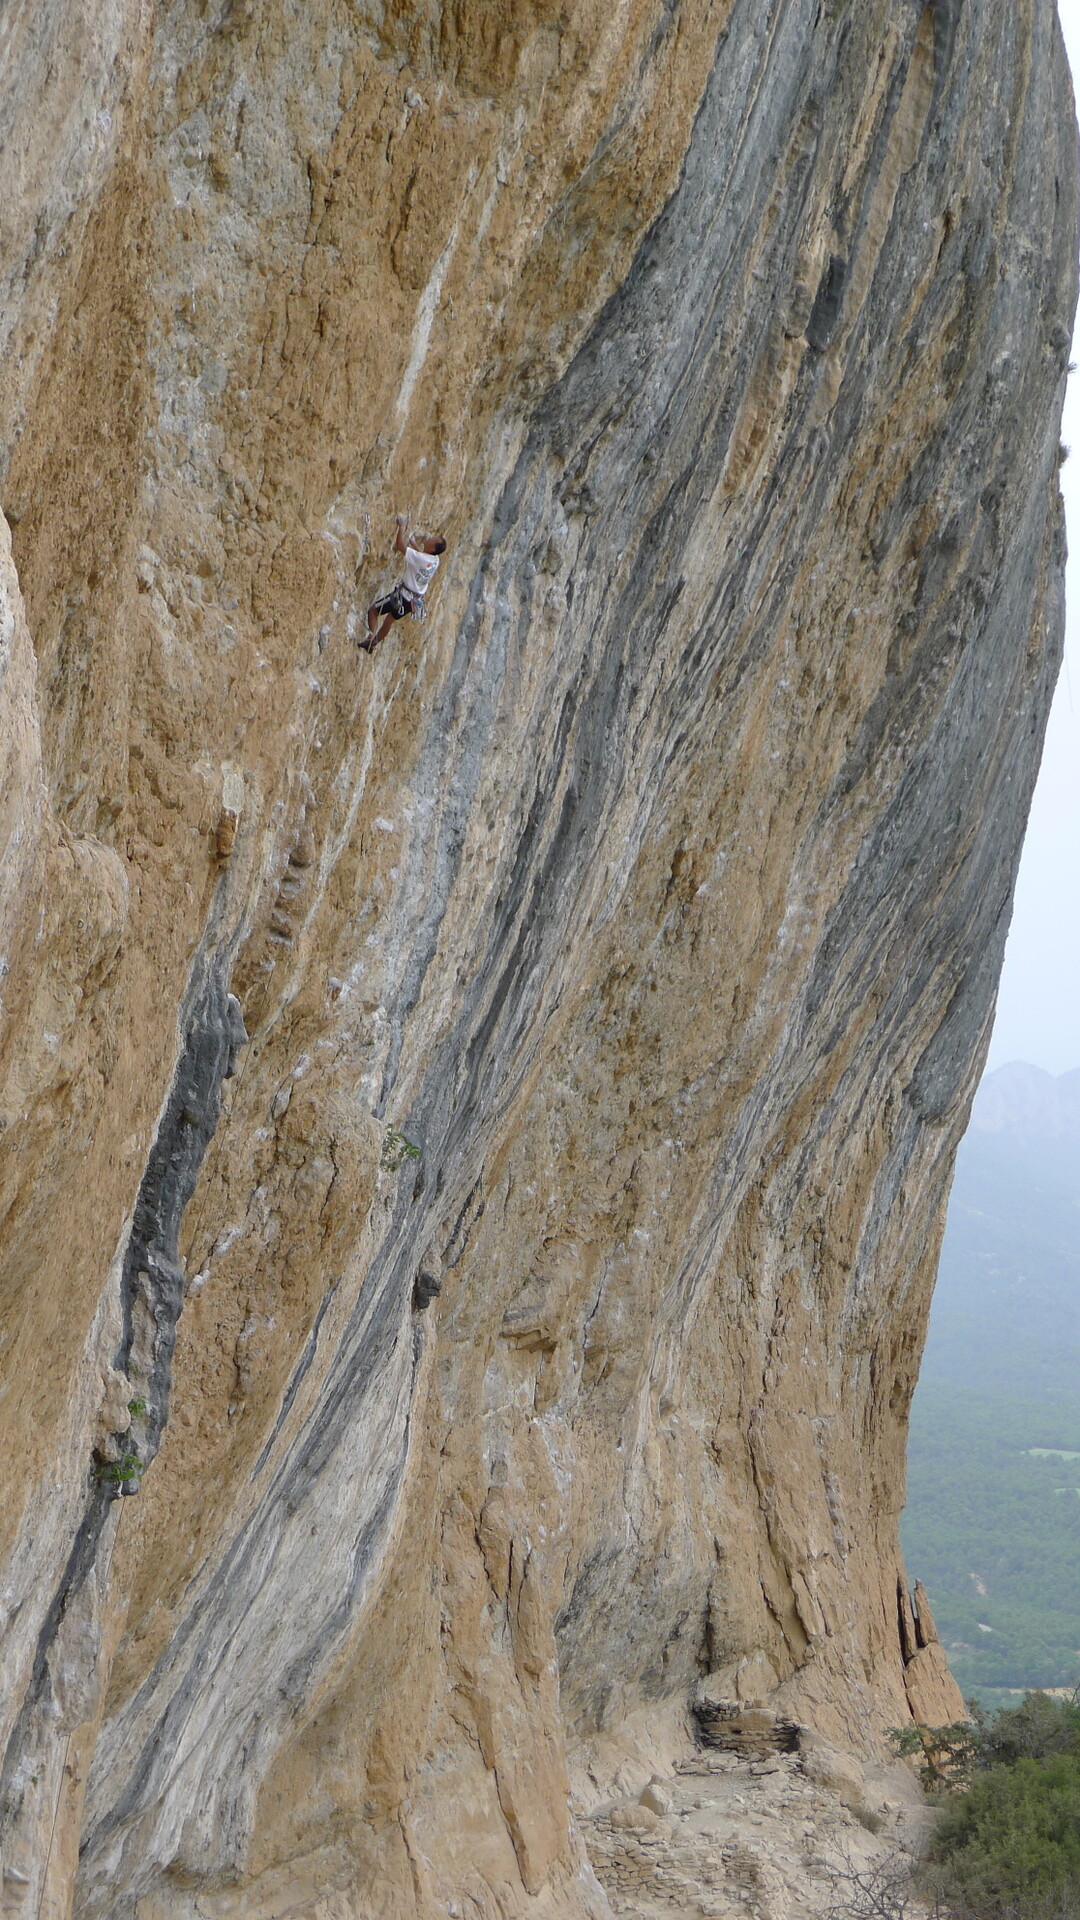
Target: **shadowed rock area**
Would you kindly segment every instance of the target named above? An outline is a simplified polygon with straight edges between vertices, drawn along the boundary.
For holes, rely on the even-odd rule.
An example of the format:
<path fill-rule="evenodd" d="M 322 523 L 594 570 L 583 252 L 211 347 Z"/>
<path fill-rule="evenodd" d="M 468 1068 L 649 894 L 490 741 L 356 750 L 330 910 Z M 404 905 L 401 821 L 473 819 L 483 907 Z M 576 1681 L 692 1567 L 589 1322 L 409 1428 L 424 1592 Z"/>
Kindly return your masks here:
<path fill-rule="evenodd" d="M 1058 429 L 1076 288 L 1076 140 L 1070 87 L 1051 0 L 661 0 L 349 5 L 342 0 L 45 0 L 9 8 L 0 45 L 2 353 L 0 1218 L 2 1861 L 7 1905 L 43 1917 L 600 1920 L 647 1872 L 610 1809 L 727 1728 L 874 1768 L 887 1727 L 961 1712 L 921 1588 L 913 1610 L 898 1545 L 906 1431 L 954 1155 L 980 1071 L 1063 623 Z M 395 509 L 448 544 L 427 612 L 363 655 L 364 608 L 395 582 Z M 732 1852 L 730 1899 L 790 1899 L 794 1854 L 750 1872 L 721 1789 L 697 1823 Z M 789 1753 L 762 1804 L 817 1807 Z M 669 1913 L 705 1910 L 665 1867 L 657 1899 Z"/>

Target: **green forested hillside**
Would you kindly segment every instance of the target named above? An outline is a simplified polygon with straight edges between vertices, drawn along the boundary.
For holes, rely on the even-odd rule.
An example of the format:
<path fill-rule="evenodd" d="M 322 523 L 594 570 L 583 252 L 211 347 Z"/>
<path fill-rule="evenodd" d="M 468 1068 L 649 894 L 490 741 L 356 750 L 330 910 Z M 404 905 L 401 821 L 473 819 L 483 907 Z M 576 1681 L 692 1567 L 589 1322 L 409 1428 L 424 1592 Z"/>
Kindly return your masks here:
<path fill-rule="evenodd" d="M 996 1131 L 973 1125 L 961 1147 L 924 1366 L 912 1413 L 908 1499 L 901 1535 L 910 1572 L 925 1580 L 953 1671 L 963 1690 L 1064 1685 L 1080 1680 L 1080 1125 L 1074 1130 L 1070 1100 L 1048 1097 L 1040 1110 L 1039 1085 L 1073 1096 L 1076 1074 L 1057 1082 L 1031 1068 L 1009 1067 L 984 1082 Z"/>

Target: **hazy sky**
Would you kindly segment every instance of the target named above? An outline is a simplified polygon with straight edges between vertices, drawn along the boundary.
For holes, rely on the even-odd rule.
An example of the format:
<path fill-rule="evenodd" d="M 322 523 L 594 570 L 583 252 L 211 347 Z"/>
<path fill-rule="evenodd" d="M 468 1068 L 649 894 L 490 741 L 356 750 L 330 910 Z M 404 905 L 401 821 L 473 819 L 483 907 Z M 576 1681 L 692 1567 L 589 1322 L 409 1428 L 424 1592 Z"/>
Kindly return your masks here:
<path fill-rule="evenodd" d="M 1060 473 L 1069 529 L 1068 601 L 1066 660 L 1059 681 L 1022 859 L 988 1068 L 1023 1058 L 1056 1074 L 1080 1068 L 1080 373 L 1070 379 L 1061 438 L 1073 452 Z M 1059 0 L 1059 10 L 1074 75 L 1080 73 L 1080 0 Z M 1080 332 L 1078 328 L 1072 357 L 1080 361 Z"/>

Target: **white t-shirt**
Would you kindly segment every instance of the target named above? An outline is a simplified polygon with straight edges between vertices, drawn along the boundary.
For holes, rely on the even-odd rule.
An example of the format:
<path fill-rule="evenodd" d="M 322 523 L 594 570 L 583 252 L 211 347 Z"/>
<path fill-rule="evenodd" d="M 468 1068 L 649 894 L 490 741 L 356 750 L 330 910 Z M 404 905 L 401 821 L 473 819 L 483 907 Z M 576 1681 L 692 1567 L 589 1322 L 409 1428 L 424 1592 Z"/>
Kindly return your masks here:
<path fill-rule="evenodd" d="M 429 555 L 408 546 L 405 552 L 404 583 L 407 593 L 421 598 L 425 595 L 439 565 L 439 556 Z"/>

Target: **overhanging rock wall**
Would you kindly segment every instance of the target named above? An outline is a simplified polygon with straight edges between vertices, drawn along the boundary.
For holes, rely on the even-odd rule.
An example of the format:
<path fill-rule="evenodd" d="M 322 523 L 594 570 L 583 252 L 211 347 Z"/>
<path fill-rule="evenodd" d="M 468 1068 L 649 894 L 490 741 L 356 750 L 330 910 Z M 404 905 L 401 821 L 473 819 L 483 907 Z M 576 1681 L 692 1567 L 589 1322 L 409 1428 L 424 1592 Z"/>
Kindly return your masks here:
<path fill-rule="evenodd" d="M 42 0 L 5 16 L 0 131 L 5 143 L 2 580 L 3 1083 L 3 1858 L 15 1904 L 40 1914 L 421 1916 L 604 1913 L 575 1822 L 633 1734 L 678 1739 L 696 1686 L 770 1704 L 859 1751 L 907 1716 L 952 1718 L 960 1704 L 935 1643 L 914 1628 L 897 1543 L 905 1435 L 952 1158 L 984 1052 L 1020 839 L 1061 644 L 1063 552 L 1057 434 L 1075 291 L 1076 163 L 1071 94 L 1049 0 L 655 0 L 504 7 Z M 391 583 L 395 507 L 450 542 L 423 628 L 404 622 L 371 660 L 354 647 L 368 599 Z"/>

